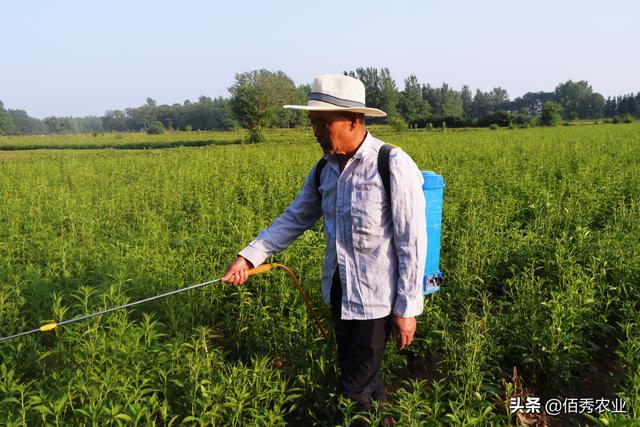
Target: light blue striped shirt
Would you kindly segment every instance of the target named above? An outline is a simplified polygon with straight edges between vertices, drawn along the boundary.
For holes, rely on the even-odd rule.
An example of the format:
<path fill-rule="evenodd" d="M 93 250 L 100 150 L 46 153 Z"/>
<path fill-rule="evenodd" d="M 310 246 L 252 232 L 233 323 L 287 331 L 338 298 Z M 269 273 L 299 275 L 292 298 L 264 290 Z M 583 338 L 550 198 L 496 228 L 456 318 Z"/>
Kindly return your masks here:
<path fill-rule="evenodd" d="M 408 318 L 421 314 L 423 309 L 422 281 L 425 267 L 427 240 L 424 196 L 422 189 L 423 178 L 414 161 L 400 148 L 394 148 L 390 155 L 390 189 L 393 206 L 390 206 L 377 165 L 378 151 L 384 143 L 367 133 L 365 140 L 340 174 L 338 160 L 332 156 L 325 156 L 328 162 L 321 175 L 319 194 L 315 182 L 315 166 L 309 173 L 300 193 L 283 214 L 264 230 L 245 248 L 239 253 L 255 266 L 262 264 L 266 258 L 286 248 L 303 232 L 310 227 L 323 215 L 326 250 L 322 273 L 322 295 L 326 304 L 330 304 L 330 291 L 333 273 L 338 266 L 342 287 L 342 305 L 341 318 L 345 320 L 360 320 L 381 318 L 392 313 Z"/>

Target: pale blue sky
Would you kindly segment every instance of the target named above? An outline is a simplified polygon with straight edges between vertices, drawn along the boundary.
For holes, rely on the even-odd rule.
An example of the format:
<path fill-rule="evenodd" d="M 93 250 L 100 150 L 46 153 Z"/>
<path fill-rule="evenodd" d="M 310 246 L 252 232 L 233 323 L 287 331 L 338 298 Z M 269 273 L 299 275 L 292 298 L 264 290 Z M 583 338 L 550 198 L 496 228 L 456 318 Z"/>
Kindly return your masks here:
<path fill-rule="evenodd" d="M 312 82 L 314 75 L 354 69 L 359 66 L 388 67 L 401 90 L 408 75 L 414 73 L 421 82 L 438 86 L 445 82 L 459 90 L 464 84 L 487 91 L 498 85 L 507 89 L 511 99 L 530 91 L 552 91 L 560 81 L 585 80 L 606 97 L 640 91 L 640 2 L 632 0 L 591 1 L 565 0 L 525 2 L 512 0 L 454 1 L 271 1 L 135 1 L 7 0 L 0 2 L 0 97 L 6 108 L 23 109 L 35 117 L 74 115 L 102 115 L 104 111 L 142 105 L 148 96 L 168 105 L 201 96 L 228 96 L 227 88 L 233 83 L 234 74 L 256 69 L 282 70 L 298 84 Z"/>

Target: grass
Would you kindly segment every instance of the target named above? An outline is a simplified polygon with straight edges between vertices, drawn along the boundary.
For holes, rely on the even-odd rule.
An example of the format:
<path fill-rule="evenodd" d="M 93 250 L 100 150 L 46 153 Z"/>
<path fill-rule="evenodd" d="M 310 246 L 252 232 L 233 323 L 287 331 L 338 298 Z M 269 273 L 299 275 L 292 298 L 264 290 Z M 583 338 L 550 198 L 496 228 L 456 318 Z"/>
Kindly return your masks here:
<path fill-rule="evenodd" d="M 508 400 L 519 387 L 538 397 L 623 397 L 627 403 L 627 415 L 599 414 L 592 417 L 550 418 L 552 424 L 609 425 L 640 420 L 639 295 L 640 260 L 637 245 L 640 228 L 640 128 L 638 124 L 457 132 L 392 131 L 376 127 L 373 134 L 404 148 L 422 168 L 439 172 L 446 181 L 441 262 L 446 281 L 442 292 L 427 298 L 414 346 L 400 353 L 389 345 L 383 368 L 393 404 L 389 410 L 404 425 L 505 425 L 517 421 L 508 411 Z M 43 146 L 79 146 L 95 139 L 96 149 L 43 149 L 0 153 L 0 332 L 7 335 L 220 276 L 230 259 L 293 200 L 307 172 L 321 155 L 308 130 L 268 131 L 266 144 L 181 147 L 159 150 L 99 150 L 117 140 L 115 135 L 68 137 L 43 141 Z M 276 272 L 253 278 L 246 287 L 214 286 L 65 327 L 53 333 L 30 336 L 0 344 L 0 417 L 9 425 L 239 425 L 330 425 L 338 412 L 357 418 L 348 403 L 333 395 L 336 377 L 331 344 L 323 343 L 285 273 Z M 319 223 L 275 259 L 292 267 L 327 325 L 329 320 L 319 292 L 324 239 Z M 206 140 L 229 141 L 243 138 L 241 133 L 197 135 L 191 133 L 156 136 L 123 134 L 118 143 L 134 145 Z M 35 146 L 34 138 L 0 139 L 0 146 Z M 514 384 L 513 369 L 518 371 L 520 384 Z"/>

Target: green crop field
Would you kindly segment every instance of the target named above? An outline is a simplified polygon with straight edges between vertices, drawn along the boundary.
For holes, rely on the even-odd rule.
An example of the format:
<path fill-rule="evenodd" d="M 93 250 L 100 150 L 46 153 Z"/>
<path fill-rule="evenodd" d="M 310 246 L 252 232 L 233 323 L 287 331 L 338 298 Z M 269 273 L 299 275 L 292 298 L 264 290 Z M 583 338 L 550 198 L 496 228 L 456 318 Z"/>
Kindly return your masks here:
<path fill-rule="evenodd" d="M 445 178 L 441 267 L 446 280 L 441 292 L 427 297 L 415 343 L 402 353 L 389 346 L 383 369 L 392 404 L 387 410 L 403 425 L 513 425 L 534 417 L 509 413 L 510 399 L 529 397 L 615 399 L 626 401 L 623 413 L 594 411 L 589 415 L 567 414 L 545 418 L 550 425 L 638 425 L 640 417 L 640 124 L 599 125 L 555 128 L 402 132 L 376 127 L 373 134 L 408 151 L 422 169 L 434 170 Z M 243 145 L 241 133 L 182 133 L 157 136 L 127 134 L 0 138 L 0 337 L 220 277 L 235 254 L 287 207 L 321 153 L 308 130 L 267 131 L 265 144 Z M 220 283 L 56 329 L 0 343 L 0 422 L 4 425 L 331 425 L 340 411 L 347 425 L 355 415 L 350 404 L 335 396 L 336 370 L 332 343 L 323 341 L 286 273 L 276 271 L 251 278 L 245 286 L 235 287 Z M 274 259 L 293 268 L 325 325 L 330 326 L 319 288 L 325 241 L 319 223 Z M 368 417 L 375 426 L 380 413 Z"/>

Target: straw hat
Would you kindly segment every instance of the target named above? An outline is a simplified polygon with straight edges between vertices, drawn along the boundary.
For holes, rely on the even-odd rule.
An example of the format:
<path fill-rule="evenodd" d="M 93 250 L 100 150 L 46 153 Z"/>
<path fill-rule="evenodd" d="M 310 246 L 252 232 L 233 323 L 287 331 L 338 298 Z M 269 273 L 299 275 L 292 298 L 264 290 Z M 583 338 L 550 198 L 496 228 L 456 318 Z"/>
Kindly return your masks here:
<path fill-rule="evenodd" d="M 360 80 L 344 75 L 322 75 L 315 78 L 311 91 L 308 97 L 307 105 L 284 105 L 283 108 L 298 109 L 313 111 L 346 111 L 359 113 L 363 113 L 367 116 L 376 117 L 385 117 L 386 113 L 378 109 L 365 107 L 365 86 Z"/>

